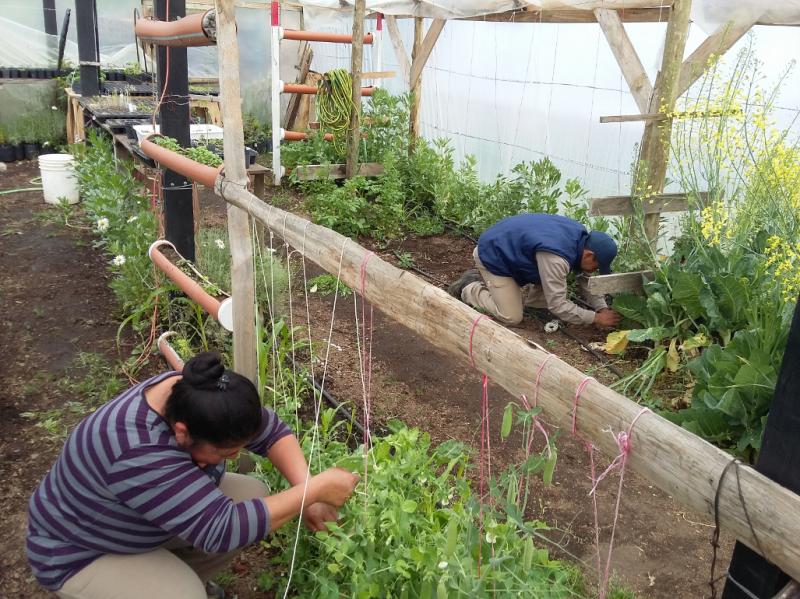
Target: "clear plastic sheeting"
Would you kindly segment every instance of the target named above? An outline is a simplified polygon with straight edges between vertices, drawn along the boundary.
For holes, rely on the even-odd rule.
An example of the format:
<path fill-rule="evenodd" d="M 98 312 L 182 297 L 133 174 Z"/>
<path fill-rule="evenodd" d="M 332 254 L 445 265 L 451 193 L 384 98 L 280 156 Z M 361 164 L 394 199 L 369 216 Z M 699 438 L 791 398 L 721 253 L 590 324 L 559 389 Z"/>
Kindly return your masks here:
<path fill-rule="evenodd" d="M 599 8 L 622 10 L 640 8 L 660 8 L 665 5 L 669 6 L 672 2 L 655 0 L 366 0 L 366 9 L 371 12 L 381 12 L 387 15 L 398 15 L 453 19 L 475 17 L 528 8 L 545 10 L 584 10 L 589 11 Z M 708 34 L 730 19 L 747 19 L 765 24 L 784 25 L 800 25 L 800 0 L 784 0 L 777 2 L 766 0 L 693 0 L 691 18 Z M 322 16 L 317 10 L 322 9 L 333 19 L 335 13 L 346 14 L 352 11 L 354 0 L 298 0 L 315 17 Z M 664 21 L 668 14 L 665 10 Z"/>

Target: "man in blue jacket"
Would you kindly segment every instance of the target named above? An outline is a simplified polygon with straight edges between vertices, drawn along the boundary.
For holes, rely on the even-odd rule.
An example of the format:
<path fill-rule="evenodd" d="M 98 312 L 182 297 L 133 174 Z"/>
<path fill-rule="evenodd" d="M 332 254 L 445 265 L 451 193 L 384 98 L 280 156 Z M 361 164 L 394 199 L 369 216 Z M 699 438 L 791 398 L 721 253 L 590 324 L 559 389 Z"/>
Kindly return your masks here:
<path fill-rule="evenodd" d="M 589 294 L 585 276 L 578 276 L 577 281 L 580 291 L 591 310 L 580 307 L 568 299 L 567 277 L 571 270 L 581 275 L 599 270 L 601 274 L 610 274 L 611 264 L 617 253 L 617 245 L 607 234 L 597 231 L 589 233 L 583 225 L 564 216 L 545 214 L 521 214 L 503 219 L 485 231 L 480 237 L 473 255 L 478 270 L 470 270 L 448 288 L 448 293 L 461 300 L 492 315 L 502 324 L 513 325 L 522 321 L 524 306 L 546 308 L 558 318 L 566 322 L 576 324 L 593 324 L 599 327 L 614 327 L 621 321 L 619 314 L 607 306 L 604 298 Z"/>

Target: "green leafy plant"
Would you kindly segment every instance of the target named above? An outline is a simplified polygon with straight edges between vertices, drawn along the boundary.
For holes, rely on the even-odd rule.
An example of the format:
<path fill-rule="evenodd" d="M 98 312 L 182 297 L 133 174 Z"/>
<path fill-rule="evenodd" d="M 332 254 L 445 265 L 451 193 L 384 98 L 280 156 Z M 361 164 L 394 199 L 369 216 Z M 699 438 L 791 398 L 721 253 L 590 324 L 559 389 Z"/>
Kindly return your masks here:
<path fill-rule="evenodd" d="M 326 273 L 309 279 L 307 283 L 309 292 L 312 293 L 317 293 L 324 297 L 336 294 L 343 298 L 351 296 L 353 292 L 346 284 L 333 275 Z"/>

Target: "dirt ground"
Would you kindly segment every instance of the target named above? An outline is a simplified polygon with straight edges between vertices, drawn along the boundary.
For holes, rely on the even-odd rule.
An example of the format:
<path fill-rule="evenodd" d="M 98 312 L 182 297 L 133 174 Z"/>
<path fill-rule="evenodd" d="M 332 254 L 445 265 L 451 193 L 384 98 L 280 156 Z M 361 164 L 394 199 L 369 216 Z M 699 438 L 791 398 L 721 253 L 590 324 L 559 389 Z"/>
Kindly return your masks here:
<path fill-rule="evenodd" d="M 0 544 L 0 597 L 50 597 L 36 585 L 24 559 L 25 506 L 32 491 L 61 448 L 21 413 L 58 406 L 69 400 L 52 383 L 70 372 L 69 367 L 79 352 L 93 352 L 118 359 L 116 302 L 108 287 L 103 257 L 92 247 L 89 232 L 49 222 L 37 215 L 46 211 L 40 192 L 31 192 L 0 196 L 0 346 L 4 358 L 0 363 L 0 452 L 4 484 L 0 493 L 0 508 L 4 514 Z M 394 416 L 428 431 L 436 442 L 455 438 L 478 448 L 480 379 L 467 363 L 439 350 L 376 311 L 373 336 L 372 417 L 377 424 Z M 711 555 L 709 540 L 713 531 L 707 518 L 691 513 L 640 478 L 629 474 L 626 480 L 612 566 L 619 579 L 640 597 L 700 597 L 706 595 Z M 535 485 L 530 516 L 543 519 L 554 528 L 549 533 L 555 555 L 585 561 L 591 579 L 594 533 L 587 460 L 584 449 L 563 433 L 558 439 L 559 459 L 553 486 Z M 353 298 L 337 300 L 326 388 L 340 401 L 361 402 L 361 385 L 356 347 Z M 399 241 L 375 250 L 382 258 L 396 262 L 395 250 L 410 252 L 419 268 L 447 282 L 470 265 L 472 243 L 458 236 Z M 517 331 L 607 384 L 615 378 L 593 357 L 560 333 L 544 334 L 540 320 L 527 319 Z M 490 390 L 492 433 L 492 463 L 495 470 L 519 458 L 519 439 L 513 436 L 504 444 L 498 434 L 502 410 L 511 397 L 494 385 Z M 260 549 L 252 549 L 233 566 L 234 581 L 228 590 L 242 598 L 260 596 L 252 588 L 263 557 Z M 333 300 L 313 294 L 309 308 L 314 340 L 326 340 Z M 24 187 L 37 173 L 34 163 L 10 163 L 8 171 L 0 174 L 0 190 Z M 599 492 L 601 543 L 608 540 L 617 478 L 610 479 Z M 223 222 L 225 210 L 218 199 L 202 194 L 202 217 L 211 222 Z M 573 332 L 588 342 L 602 338 L 593 329 L 573 328 Z M 293 296 L 296 316 L 305 305 L 297 288 Z M 724 542 L 722 564 L 729 558 L 731 540 Z"/>

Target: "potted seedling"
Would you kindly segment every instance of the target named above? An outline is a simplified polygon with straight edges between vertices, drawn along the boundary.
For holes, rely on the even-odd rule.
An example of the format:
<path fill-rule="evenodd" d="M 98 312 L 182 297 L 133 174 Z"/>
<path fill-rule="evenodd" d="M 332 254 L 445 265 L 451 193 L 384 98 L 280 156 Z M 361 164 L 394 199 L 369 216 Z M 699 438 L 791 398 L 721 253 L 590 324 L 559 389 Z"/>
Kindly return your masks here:
<path fill-rule="evenodd" d="M 7 138 L 7 143 L 11 145 L 14 151 L 16 160 L 24 160 L 25 155 L 23 142 L 22 139 L 20 126 L 17 125 L 9 127 Z"/>
<path fill-rule="evenodd" d="M 14 150 L 12 146 L 7 143 L 5 127 L 0 126 L 0 162 L 13 162 L 15 159 Z"/>
<path fill-rule="evenodd" d="M 142 70 L 140 64 L 137 62 L 130 62 L 126 64 L 124 70 L 125 78 L 130 84 L 135 85 L 139 85 L 143 83 L 144 79 L 142 75 Z"/>

